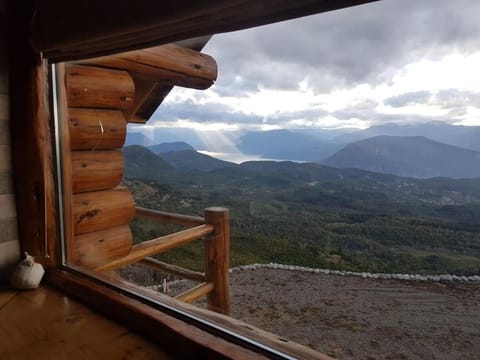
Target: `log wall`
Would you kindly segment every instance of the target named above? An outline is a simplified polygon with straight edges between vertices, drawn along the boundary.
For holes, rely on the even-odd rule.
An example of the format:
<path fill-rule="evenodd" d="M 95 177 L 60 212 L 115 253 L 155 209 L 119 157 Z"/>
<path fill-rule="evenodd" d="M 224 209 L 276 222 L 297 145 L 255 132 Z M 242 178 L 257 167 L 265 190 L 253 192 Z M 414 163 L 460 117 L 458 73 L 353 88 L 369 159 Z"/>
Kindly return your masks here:
<path fill-rule="evenodd" d="M 64 177 L 68 178 L 64 183 L 67 201 L 70 208 L 67 235 L 67 260 L 73 264 L 93 268 L 128 254 L 132 247 L 132 236 L 129 225 L 135 214 L 135 206 L 133 197 L 130 191 L 119 186 L 124 173 L 124 159 L 120 149 L 125 141 L 127 123 L 123 112 L 133 105 L 135 90 L 133 79 L 126 71 L 99 68 L 94 66 L 67 65 L 64 73 L 65 83 L 66 112 L 63 136 L 69 138 L 64 143 L 64 151 L 68 152 L 64 159 Z"/>

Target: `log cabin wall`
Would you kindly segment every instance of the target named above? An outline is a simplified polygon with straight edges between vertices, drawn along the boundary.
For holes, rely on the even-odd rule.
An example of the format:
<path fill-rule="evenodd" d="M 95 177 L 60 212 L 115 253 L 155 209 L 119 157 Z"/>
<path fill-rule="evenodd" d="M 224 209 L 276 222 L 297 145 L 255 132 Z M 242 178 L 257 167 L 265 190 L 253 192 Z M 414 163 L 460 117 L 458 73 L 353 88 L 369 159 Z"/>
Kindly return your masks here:
<path fill-rule="evenodd" d="M 124 160 L 120 149 L 125 142 L 127 122 L 146 122 L 152 113 L 151 109 L 156 109 L 173 85 L 206 90 L 217 78 L 217 65 L 213 58 L 192 49 L 171 44 L 153 48 L 101 58 L 89 59 L 63 66 L 61 77 L 66 78 L 62 85 L 65 100 L 64 111 L 67 124 L 62 132 L 63 148 L 64 185 L 67 223 L 67 260 L 78 265 L 95 268 L 105 263 L 128 254 L 132 247 L 132 236 L 128 225 L 135 214 L 134 200 L 129 190 L 118 188 L 124 172 Z M 210 37 L 195 40 L 203 46 Z"/>
<path fill-rule="evenodd" d="M 4 1 L 0 1 L 0 282 L 7 279 L 11 266 L 19 260 L 20 256 L 20 247 L 18 239 L 17 223 L 15 205 L 13 190 L 11 160 L 9 103 L 8 86 L 8 73 L 6 36 L 6 16 L 4 10 Z"/>
<path fill-rule="evenodd" d="M 133 80 L 127 72 L 90 66 L 74 65 L 70 64 L 65 67 L 65 79 L 67 110 L 66 142 L 69 146 L 68 153 L 64 160 L 64 174 L 67 179 L 64 190 L 71 206 L 70 236 L 67 235 L 67 260 L 74 264 L 89 267 L 95 267 L 111 260 L 129 253 L 132 246 L 132 236 L 129 225 L 135 214 L 135 206 L 132 194 L 129 190 L 119 187 L 124 171 L 124 162 L 121 150 L 125 140 L 127 123 L 123 111 L 128 110 L 133 103 L 135 89 Z"/>

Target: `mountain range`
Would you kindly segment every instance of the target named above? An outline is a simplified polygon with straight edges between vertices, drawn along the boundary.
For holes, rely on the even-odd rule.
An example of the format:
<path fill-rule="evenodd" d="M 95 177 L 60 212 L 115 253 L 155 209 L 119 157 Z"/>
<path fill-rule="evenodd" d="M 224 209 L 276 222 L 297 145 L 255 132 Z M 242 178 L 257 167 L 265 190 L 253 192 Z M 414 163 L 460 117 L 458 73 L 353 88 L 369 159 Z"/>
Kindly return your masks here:
<path fill-rule="evenodd" d="M 403 124 L 388 123 L 371 127 L 367 129 L 339 135 L 332 140 L 336 142 L 346 144 L 376 136 L 382 135 L 395 136 L 423 136 L 435 141 L 477 151 L 480 151 L 480 126 L 469 126 L 453 125 L 439 121 L 433 121 L 425 123 Z"/>
<path fill-rule="evenodd" d="M 441 122 L 430 122 L 422 124 L 383 124 L 363 130 L 341 129 L 334 130 L 302 131 L 281 130 L 249 132 L 229 136 L 212 132 L 208 134 L 210 147 L 198 141 L 202 136 L 183 130 L 177 132 L 173 129 L 164 130 L 163 136 L 177 141 L 152 144 L 152 138 L 139 133 L 128 134 L 127 143 L 136 142 L 159 154 L 182 151 L 189 151 L 182 154 L 171 153 L 163 158 L 176 168 L 194 168 L 205 171 L 227 166 L 219 160 L 196 152 L 195 150 L 233 150 L 256 158 L 308 162 L 316 162 L 338 167 L 350 167 L 402 176 L 423 178 L 440 176 L 453 178 L 472 177 L 479 177 L 480 127 L 456 126 Z M 182 134 L 195 141 L 195 145 L 180 140 Z M 161 134 L 158 128 L 153 134 Z"/>
<path fill-rule="evenodd" d="M 323 162 L 331 166 L 342 168 L 357 168 L 377 172 L 409 177 L 424 178 L 438 177 L 467 178 L 480 177 L 480 152 L 445 144 L 431 140 L 423 136 L 377 136 L 349 144 L 328 159 Z"/>

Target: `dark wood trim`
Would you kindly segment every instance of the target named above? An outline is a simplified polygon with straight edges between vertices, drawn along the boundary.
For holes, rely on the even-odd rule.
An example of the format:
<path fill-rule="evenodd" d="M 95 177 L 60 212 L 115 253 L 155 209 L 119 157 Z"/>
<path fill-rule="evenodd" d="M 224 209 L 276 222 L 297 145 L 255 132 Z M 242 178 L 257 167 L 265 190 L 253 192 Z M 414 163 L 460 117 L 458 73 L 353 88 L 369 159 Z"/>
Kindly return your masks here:
<path fill-rule="evenodd" d="M 118 292 L 83 276 L 57 269 L 51 269 L 47 274 L 48 283 L 97 310 L 118 322 L 123 324 L 151 339 L 158 342 L 159 346 L 174 354 L 177 358 L 190 359 L 262 359 L 266 357 L 223 339 L 157 310 L 152 307 Z"/>
<path fill-rule="evenodd" d="M 13 174 L 19 237 L 22 251 L 27 251 L 45 266 L 56 266 L 57 215 L 53 153 L 53 128 L 49 110 L 48 65 L 40 56 L 31 50 L 29 35 L 30 18 L 33 10 L 32 1 L 8 1 L 8 38 L 10 114 Z"/>
<path fill-rule="evenodd" d="M 128 0 L 102 1 L 85 1 L 67 2 L 60 0 L 43 0 L 37 2 L 36 13 L 32 30 L 32 40 L 36 49 L 44 52 L 52 59 L 60 61 L 80 59 L 145 48 L 199 36 L 234 31 L 366 3 L 376 0 L 236 0 L 195 0 L 163 0 L 159 11 L 151 11 L 159 6 L 158 0 L 137 0 L 133 7 Z"/>
<path fill-rule="evenodd" d="M 72 169 L 70 136 L 68 118 L 69 120 L 69 111 L 67 102 L 66 77 L 66 69 L 65 64 L 61 63 L 56 65 L 57 94 L 57 98 L 60 145 L 60 153 L 61 163 L 63 207 L 64 245 L 66 249 L 65 259 L 68 263 L 74 259 L 73 253 L 74 230 L 73 217 L 73 198 Z"/>
<path fill-rule="evenodd" d="M 150 289 L 145 288 L 119 278 L 87 271 L 85 273 L 93 279 L 97 279 L 111 285 L 120 296 L 120 291 L 125 291 L 142 296 L 156 302 L 189 314 L 195 317 L 200 318 L 224 328 L 243 337 L 252 339 L 271 348 L 298 359 L 306 359 L 331 360 L 331 358 L 308 347 L 291 341 L 283 337 L 268 332 L 226 315 L 201 308 L 179 301 L 166 295 Z M 270 353 L 268 357 L 273 357 Z"/>

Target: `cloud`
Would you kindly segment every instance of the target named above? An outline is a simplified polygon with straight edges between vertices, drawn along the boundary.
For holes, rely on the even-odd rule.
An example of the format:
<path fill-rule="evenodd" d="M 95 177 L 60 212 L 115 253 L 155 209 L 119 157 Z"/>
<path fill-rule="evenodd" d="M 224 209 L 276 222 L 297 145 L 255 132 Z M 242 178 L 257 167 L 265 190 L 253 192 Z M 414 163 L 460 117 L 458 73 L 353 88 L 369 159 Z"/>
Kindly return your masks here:
<path fill-rule="evenodd" d="M 464 91 L 457 89 L 447 89 L 443 90 L 440 90 L 435 96 L 433 100 L 434 103 L 447 109 L 451 108 L 455 108 L 471 106 L 475 107 L 480 108 L 480 92 Z"/>
<path fill-rule="evenodd" d="M 395 108 L 403 107 L 409 105 L 419 104 L 428 102 L 432 95 L 429 91 L 418 91 L 412 92 L 405 93 L 388 98 L 384 100 L 384 104 L 391 106 Z"/>
<path fill-rule="evenodd" d="M 232 93 L 233 89 L 239 94 L 256 91 L 259 86 L 278 89 L 295 89 L 299 82 L 306 80 L 311 88 L 318 92 L 327 92 L 336 88 L 349 87 L 362 83 L 379 83 L 387 81 L 404 65 L 418 58 L 435 58 L 452 51 L 467 52 L 480 46 L 480 23 L 477 18 L 480 11 L 480 2 L 476 0 L 399 0 L 384 0 L 379 2 L 331 12 L 239 32 L 213 36 L 205 51 L 215 57 L 219 65 L 219 78 L 215 89 L 220 93 Z"/>
<path fill-rule="evenodd" d="M 219 68 L 218 79 L 212 88 L 204 92 L 175 89 L 154 115 L 149 124 L 170 124 L 179 126 L 216 127 L 231 125 L 240 129 L 330 127 L 350 125 L 362 127 L 390 122 L 423 122 L 438 120 L 453 123 L 480 122 L 480 93 L 474 91 L 480 77 L 474 74 L 480 56 L 470 56 L 466 67 L 465 58 L 480 50 L 480 0 L 383 0 L 379 2 L 243 31 L 216 35 L 210 41 L 204 51 L 215 58 Z"/>
<path fill-rule="evenodd" d="M 167 102 L 158 108 L 149 122 L 149 125 L 154 125 L 163 122 L 170 122 L 176 120 L 192 120 L 196 122 L 208 124 L 209 123 L 234 123 L 249 124 L 262 122 L 263 118 L 261 116 L 254 114 L 249 114 L 237 111 L 225 104 L 213 102 L 197 103 L 190 99 L 177 102 Z"/>

